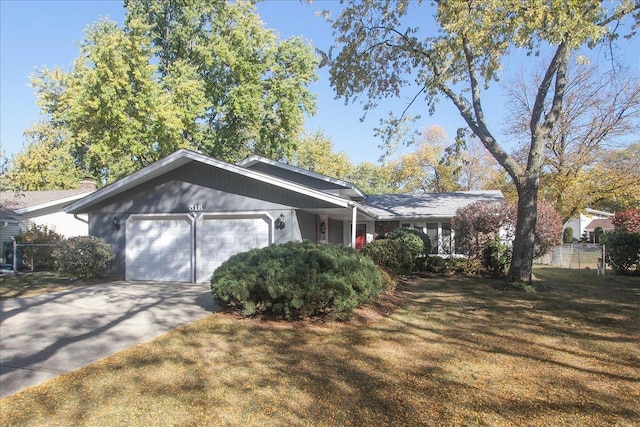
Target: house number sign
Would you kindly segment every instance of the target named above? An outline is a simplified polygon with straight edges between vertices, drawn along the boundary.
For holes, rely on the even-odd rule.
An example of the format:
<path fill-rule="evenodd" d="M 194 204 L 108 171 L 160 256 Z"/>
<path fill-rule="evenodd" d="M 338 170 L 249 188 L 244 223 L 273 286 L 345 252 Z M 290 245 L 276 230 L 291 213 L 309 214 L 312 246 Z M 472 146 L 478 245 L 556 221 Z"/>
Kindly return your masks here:
<path fill-rule="evenodd" d="M 194 212 L 203 211 L 203 205 L 201 204 L 192 204 L 188 206 L 189 211 Z"/>

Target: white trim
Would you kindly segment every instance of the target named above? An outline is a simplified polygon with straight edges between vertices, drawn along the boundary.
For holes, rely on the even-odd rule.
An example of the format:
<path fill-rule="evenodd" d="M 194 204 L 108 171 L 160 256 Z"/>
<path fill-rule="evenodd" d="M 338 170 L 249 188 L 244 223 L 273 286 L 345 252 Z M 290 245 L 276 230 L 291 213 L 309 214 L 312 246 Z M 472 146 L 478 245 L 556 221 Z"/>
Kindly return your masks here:
<path fill-rule="evenodd" d="M 21 215 L 44 209 L 58 205 L 64 205 L 69 203 L 74 202 L 87 196 L 96 190 L 78 194 L 64 198 L 35 205 L 30 206 L 15 210 L 14 212 Z"/>

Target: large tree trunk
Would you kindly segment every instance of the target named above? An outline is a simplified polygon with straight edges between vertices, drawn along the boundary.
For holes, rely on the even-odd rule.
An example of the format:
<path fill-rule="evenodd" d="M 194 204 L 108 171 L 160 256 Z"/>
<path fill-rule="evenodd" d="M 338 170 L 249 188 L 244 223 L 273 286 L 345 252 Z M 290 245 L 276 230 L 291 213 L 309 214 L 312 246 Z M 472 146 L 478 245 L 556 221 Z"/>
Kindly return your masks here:
<path fill-rule="evenodd" d="M 513 242 L 512 259 L 507 277 L 507 281 L 512 282 L 531 282 L 532 278 L 532 268 L 534 255 L 535 237 L 535 230 L 537 218 L 537 204 L 539 184 L 538 176 L 526 178 L 518 187 L 517 219 L 515 233 L 515 238 Z"/>

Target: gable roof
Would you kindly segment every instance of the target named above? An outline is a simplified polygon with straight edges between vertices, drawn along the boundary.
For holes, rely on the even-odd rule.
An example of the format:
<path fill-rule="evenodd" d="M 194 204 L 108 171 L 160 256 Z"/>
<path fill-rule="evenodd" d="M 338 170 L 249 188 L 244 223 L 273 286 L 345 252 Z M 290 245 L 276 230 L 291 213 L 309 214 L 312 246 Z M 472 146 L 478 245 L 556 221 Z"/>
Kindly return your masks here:
<path fill-rule="evenodd" d="M 488 190 L 486 191 L 469 191 L 437 193 L 372 195 L 367 197 L 363 204 L 379 219 L 403 219 L 451 217 L 455 216 L 457 209 L 466 206 L 471 203 L 481 201 L 504 201 L 504 195 L 498 190 Z"/>
<path fill-rule="evenodd" d="M 613 230 L 615 229 L 615 227 L 610 219 L 606 218 L 608 219 L 595 219 L 590 222 L 584 229 L 584 231 L 595 231 L 595 229 L 599 227 L 606 231 Z"/>
<path fill-rule="evenodd" d="M 181 149 L 144 168 L 137 171 L 124 178 L 109 185 L 66 207 L 64 212 L 73 213 L 79 213 L 91 206 L 112 197 L 169 172 L 191 162 L 196 162 L 231 172 L 246 178 L 278 187 L 326 202 L 336 207 L 346 208 L 356 206 L 353 201 L 306 186 L 261 172 L 225 162 L 210 157 L 187 149 Z M 361 211 L 367 210 L 359 206 Z"/>
<path fill-rule="evenodd" d="M 259 170 L 265 173 L 278 176 L 284 179 L 292 180 L 301 184 L 307 185 L 325 192 L 332 193 L 355 200 L 363 200 L 366 196 L 356 185 L 347 181 L 321 174 L 314 171 L 273 160 L 257 155 L 253 155 L 237 163 L 238 166 L 249 169 Z"/>

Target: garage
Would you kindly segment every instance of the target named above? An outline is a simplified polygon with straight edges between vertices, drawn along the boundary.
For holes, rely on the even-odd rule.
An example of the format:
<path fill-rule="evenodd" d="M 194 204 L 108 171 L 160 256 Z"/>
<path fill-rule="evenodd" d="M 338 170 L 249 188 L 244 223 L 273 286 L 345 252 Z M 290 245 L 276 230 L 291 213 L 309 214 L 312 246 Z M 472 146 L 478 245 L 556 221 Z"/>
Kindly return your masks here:
<path fill-rule="evenodd" d="M 126 280 L 174 281 L 179 282 L 192 282 L 192 252 L 193 242 L 192 238 L 193 220 L 189 215 L 177 215 L 173 216 L 133 216 L 128 219 L 126 226 Z"/>
<path fill-rule="evenodd" d="M 196 281 L 202 283 L 210 281 L 213 272 L 225 261 L 235 254 L 257 248 L 268 246 L 270 242 L 270 230 L 271 218 L 266 215 L 244 215 L 224 216 L 203 214 L 197 222 L 196 231 L 196 260 L 197 270 Z"/>

